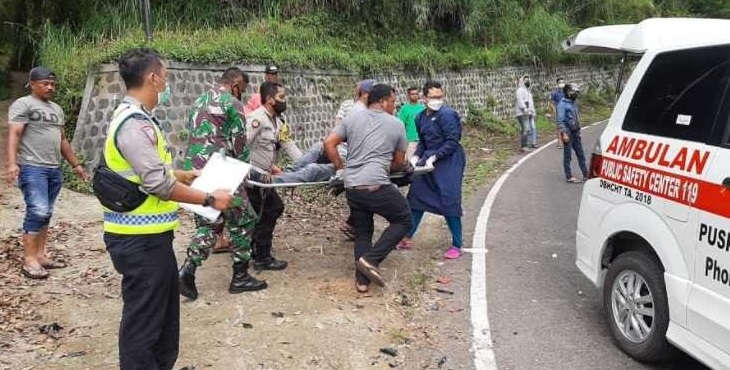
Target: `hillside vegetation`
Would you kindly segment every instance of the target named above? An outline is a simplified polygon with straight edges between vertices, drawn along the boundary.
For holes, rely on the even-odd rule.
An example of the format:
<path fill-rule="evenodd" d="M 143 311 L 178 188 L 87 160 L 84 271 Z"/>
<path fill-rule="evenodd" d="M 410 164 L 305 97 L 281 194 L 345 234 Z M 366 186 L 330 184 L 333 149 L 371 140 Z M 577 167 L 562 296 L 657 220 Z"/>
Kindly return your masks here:
<path fill-rule="evenodd" d="M 394 68 L 428 70 L 448 68 L 489 67 L 506 64 L 550 64 L 576 61 L 559 50 L 560 41 L 577 29 L 586 26 L 639 21 L 650 16 L 730 16 L 730 6 L 723 0 L 548 0 L 544 1 L 526 0 L 151 0 L 154 34 L 152 42 L 146 42 L 138 0 L 0 0 L 0 16 L 3 20 L 3 34 L 15 35 L 0 41 L 0 62 L 12 69 L 26 70 L 31 65 L 40 63 L 55 69 L 61 81 L 58 99 L 73 119 L 80 103 L 85 77 L 89 69 L 118 57 L 123 50 L 133 46 L 148 45 L 157 49 L 170 59 L 193 62 L 275 62 L 284 66 L 333 68 L 361 72 Z"/>

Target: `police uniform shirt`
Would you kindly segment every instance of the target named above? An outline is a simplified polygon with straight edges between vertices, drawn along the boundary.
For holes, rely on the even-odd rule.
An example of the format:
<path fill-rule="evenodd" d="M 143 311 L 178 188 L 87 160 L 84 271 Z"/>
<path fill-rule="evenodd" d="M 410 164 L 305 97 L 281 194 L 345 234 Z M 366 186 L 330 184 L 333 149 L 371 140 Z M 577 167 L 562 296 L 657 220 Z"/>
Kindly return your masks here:
<path fill-rule="evenodd" d="M 283 149 L 293 160 L 298 159 L 302 154 L 300 150 L 290 136 L 288 126 L 279 118 L 270 115 L 266 108 L 262 106 L 246 117 L 247 139 L 247 143 L 251 150 L 250 161 L 252 165 L 264 170 L 269 171 L 276 162 L 278 158 L 279 148 Z"/>

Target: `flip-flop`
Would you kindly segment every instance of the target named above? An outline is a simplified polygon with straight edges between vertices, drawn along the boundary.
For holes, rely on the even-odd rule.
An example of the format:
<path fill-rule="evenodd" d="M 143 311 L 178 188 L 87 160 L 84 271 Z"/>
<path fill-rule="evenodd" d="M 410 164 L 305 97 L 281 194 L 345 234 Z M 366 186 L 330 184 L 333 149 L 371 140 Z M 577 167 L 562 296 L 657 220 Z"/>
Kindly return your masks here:
<path fill-rule="evenodd" d="M 399 250 L 411 250 L 414 248 L 415 244 L 416 243 L 412 240 L 402 240 L 396 245 L 396 249 Z"/>
<path fill-rule="evenodd" d="M 340 226 L 340 230 L 350 241 L 354 241 L 355 239 L 355 234 L 354 229 L 350 226 L 346 224 L 344 224 Z"/>
<path fill-rule="evenodd" d="M 369 290 L 369 285 L 367 284 L 360 284 L 356 282 L 355 284 L 357 292 L 360 293 L 367 293 Z"/>
<path fill-rule="evenodd" d="M 371 282 L 373 282 L 382 287 L 386 286 L 385 285 L 384 281 L 378 269 L 367 261 L 362 257 L 356 261 L 356 267 L 360 272 L 364 274 L 369 278 Z"/>
<path fill-rule="evenodd" d="M 228 247 L 221 247 L 213 248 L 211 252 L 213 254 L 221 254 L 228 253 L 232 252 L 232 251 L 231 247 L 227 246 Z"/>
<path fill-rule="evenodd" d="M 31 269 L 24 265 L 21 268 L 21 274 L 26 277 L 32 279 L 46 279 L 49 275 L 47 271 L 42 267 L 38 269 Z"/>
<path fill-rule="evenodd" d="M 43 268 L 46 269 L 59 269 L 67 267 L 65 263 L 58 261 L 53 260 L 49 260 L 49 262 L 45 263 L 42 264 Z"/>

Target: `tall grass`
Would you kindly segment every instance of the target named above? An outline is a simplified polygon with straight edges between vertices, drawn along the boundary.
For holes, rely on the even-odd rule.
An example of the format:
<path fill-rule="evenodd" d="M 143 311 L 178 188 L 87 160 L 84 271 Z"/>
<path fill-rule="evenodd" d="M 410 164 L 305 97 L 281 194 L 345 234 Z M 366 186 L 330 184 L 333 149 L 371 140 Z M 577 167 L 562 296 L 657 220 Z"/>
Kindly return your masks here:
<path fill-rule="evenodd" d="M 582 3 L 566 0 L 531 1 L 521 0 L 330 0 L 153 0 L 154 41 L 149 44 L 170 59 L 189 62 L 276 62 L 286 66 L 342 69 L 364 73 L 395 68 L 425 71 L 448 68 L 492 67 L 507 63 L 524 64 L 550 64 L 577 60 L 560 52 L 560 41 L 576 29 L 573 24 L 585 22 L 601 23 L 607 20 L 632 19 L 648 14 L 665 14 L 670 11 L 687 12 L 702 6 L 716 12 L 717 6 L 708 4 L 724 0 L 613 0 L 588 0 Z M 60 79 L 58 99 L 72 119 L 80 103 L 84 80 L 90 68 L 116 59 L 125 49 L 146 44 L 137 0 L 55 0 L 52 9 L 61 15 L 45 14 L 47 21 L 36 28 L 29 20 L 27 38 L 36 44 L 40 62 L 55 69 Z M 64 10 L 67 2 L 73 11 Z"/>
<path fill-rule="evenodd" d="M 550 13 L 541 6 L 537 6 L 528 11 L 518 8 L 507 9 L 509 15 L 502 18 L 496 23 L 495 36 L 496 42 L 503 45 L 507 59 L 530 63 L 556 62 L 565 57 L 560 48 L 560 43 L 571 33 L 572 29 L 563 13 Z"/>

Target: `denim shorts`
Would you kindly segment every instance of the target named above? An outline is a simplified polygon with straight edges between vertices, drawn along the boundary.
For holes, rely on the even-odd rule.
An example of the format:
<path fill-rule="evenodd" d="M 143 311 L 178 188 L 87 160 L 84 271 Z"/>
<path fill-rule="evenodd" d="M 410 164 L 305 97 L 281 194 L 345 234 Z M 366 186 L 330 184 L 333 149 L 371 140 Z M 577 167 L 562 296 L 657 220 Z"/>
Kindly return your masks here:
<path fill-rule="evenodd" d="M 18 184 L 23 194 L 26 205 L 26 212 L 23 224 L 23 229 L 26 234 L 36 234 L 48 226 L 53 212 L 53 207 L 62 185 L 62 172 L 60 168 L 51 168 L 29 165 L 21 165 L 20 170 Z"/>

